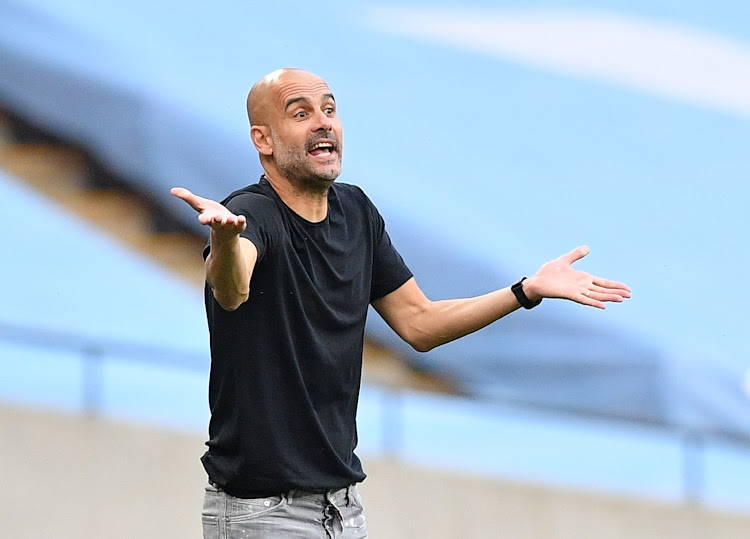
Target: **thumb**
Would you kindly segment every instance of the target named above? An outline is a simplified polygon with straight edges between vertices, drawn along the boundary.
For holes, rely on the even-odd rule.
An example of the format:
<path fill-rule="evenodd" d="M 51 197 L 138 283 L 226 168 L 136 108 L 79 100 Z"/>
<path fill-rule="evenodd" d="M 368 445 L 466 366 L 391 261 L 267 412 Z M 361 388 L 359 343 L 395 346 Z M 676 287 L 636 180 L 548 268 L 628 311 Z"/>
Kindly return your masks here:
<path fill-rule="evenodd" d="M 560 260 L 568 264 L 572 264 L 577 261 L 589 254 L 590 250 L 587 246 L 581 246 L 560 257 Z"/>
<path fill-rule="evenodd" d="M 195 211 L 201 212 L 204 208 L 200 201 L 201 201 L 201 197 L 197 196 L 187 189 L 180 187 L 175 187 L 170 190 L 170 192 L 172 195 L 183 200 L 191 206 Z"/>

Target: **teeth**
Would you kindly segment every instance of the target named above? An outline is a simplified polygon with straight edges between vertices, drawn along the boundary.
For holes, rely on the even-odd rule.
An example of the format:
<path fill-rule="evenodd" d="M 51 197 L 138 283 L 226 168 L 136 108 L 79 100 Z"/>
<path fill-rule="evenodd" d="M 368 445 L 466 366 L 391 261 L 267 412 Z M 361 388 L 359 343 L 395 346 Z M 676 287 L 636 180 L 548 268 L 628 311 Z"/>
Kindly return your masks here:
<path fill-rule="evenodd" d="M 333 147 L 333 145 L 329 143 L 326 143 L 322 142 L 324 143 L 319 143 L 315 145 L 312 149 L 314 150 L 316 149 L 320 149 L 324 148 L 329 149 Z"/>

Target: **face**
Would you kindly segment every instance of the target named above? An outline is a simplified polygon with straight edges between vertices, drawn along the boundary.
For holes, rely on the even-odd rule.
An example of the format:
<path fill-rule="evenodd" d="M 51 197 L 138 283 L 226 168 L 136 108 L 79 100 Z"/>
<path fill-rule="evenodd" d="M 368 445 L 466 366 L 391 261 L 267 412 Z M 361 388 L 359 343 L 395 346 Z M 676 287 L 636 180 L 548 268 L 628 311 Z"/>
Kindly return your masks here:
<path fill-rule="evenodd" d="M 342 126 L 337 114 L 335 100 L 327 84 L 317 76 L 304 72 L 285 72 L 276 80 L 270 96 L 275 114 L 269 126 L 273 148 L 273 156 L 276 166 L 283 176 L 295 184 L 305 187 L 315 188 L 326 187 L 338 177 L 341 171 L 342 149 Z"/>

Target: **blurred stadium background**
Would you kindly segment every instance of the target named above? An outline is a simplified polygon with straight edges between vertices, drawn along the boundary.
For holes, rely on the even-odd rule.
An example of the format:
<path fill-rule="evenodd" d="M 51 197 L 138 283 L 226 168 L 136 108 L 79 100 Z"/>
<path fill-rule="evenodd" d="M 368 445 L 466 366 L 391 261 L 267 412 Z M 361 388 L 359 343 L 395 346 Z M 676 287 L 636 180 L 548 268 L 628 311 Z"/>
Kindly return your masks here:
<path fill-rule="evenodd" d="M 750 264 L 747 208 L 750 192 L 750 4 L 741 1 L 477 0 L 462 3 L 419 0 L 406 3 L 200 2 L 0 0 L 0 190 L 8 232 L 0 274 L 6 284 L 0 307 L 0 420 L 5 483 L 0 508 L 0 537 L 199 537 L 203 481 L 199 458 L 207 424 L 207 334 L 202 304 L 202 231 L 192 213 L 168 195 L 175 184 L 215 198 L 256 180 L 260 171 L 248 138 L 244 107 L 246 91 L 262 75 L 281 66 L 303 67 L 325 77 L 335 93 L 347 136 L 343 180 L 363 187 L 384 214 L 393 240 L 428 294 L 434 298 L 463 296 L 510 284 L 548 260 L 584 243 L 593 249 L 581 268 L 631 285 L 634 299 L 601 312 L 551 301 L 428 354 L 416 354 L 400 344 L 375 315 L 370 317 L 359 422 L 360 450 L 370 477 L 362 485 L 372 538 L 750 537 L 750 346 L 747 341 Z"/>

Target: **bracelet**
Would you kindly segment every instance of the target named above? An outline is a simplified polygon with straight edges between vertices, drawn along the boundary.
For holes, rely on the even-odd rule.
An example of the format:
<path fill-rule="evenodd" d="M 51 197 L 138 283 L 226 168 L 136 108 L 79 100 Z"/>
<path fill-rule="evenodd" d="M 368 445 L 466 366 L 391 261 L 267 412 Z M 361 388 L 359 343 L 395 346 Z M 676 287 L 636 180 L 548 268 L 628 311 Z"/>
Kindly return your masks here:
<path fill-rule="evenodd" d="M 542 299 L 532 302 L 526 295 L 523 290 L 523 286 L 522 284 L 526 277 L 523 277 L 522 279 L 513 285 L 512 285 L 511 289 L 514 294 L 520 305 L 526 309 L 531 309 L 535 307 L 541 303 Z"/>

